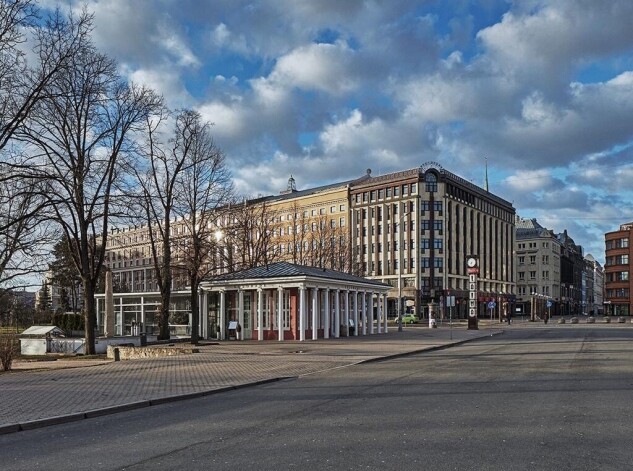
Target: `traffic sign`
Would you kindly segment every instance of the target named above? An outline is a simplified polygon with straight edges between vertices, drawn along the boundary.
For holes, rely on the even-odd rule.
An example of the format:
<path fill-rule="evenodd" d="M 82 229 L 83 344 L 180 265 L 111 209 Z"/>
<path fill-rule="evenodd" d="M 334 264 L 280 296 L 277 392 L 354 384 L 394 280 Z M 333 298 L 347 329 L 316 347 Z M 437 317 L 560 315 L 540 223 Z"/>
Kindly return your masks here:
<path fill-rule="evenodd" d="M 551 300 L 548 300 L 546 303 L 546 307 L 549 308 L 551 308 L 553 304 Z"/>
<path fill-rule="evenodd" d="M 497 306 L 496 305 L 495 301 L 489 301 L 487 305 L 487 306 L 489 309 L 493 309 Z"/>

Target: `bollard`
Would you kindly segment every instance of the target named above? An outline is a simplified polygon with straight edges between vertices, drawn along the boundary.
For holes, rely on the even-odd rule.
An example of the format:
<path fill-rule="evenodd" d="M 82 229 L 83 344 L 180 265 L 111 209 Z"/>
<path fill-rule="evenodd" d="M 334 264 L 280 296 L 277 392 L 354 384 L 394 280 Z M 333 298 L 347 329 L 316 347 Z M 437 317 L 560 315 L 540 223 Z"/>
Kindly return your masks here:
<path fill-rule="evenodd" d="M 114 361 L 120 361 L 120 352 L 118 347 L 113 349 Z"/>

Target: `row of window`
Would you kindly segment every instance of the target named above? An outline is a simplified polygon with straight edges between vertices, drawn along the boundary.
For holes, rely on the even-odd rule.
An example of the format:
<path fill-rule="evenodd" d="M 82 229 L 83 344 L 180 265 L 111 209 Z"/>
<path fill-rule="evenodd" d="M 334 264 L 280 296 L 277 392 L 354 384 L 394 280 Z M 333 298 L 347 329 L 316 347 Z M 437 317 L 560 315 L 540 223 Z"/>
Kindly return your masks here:
<path fill-rule="evenodd" d="M 606 258 L 606 262 L 605 265 L 607 266 L 620 265 L 628 265 L 629 263 L 629 258 L 628 254 L 622 254 L 624 255 L 609 256 Z"/>
<path fill-rule="evenodd" d="M 517 259 L 518 265 L 525 265 L 526 256 L 518 256 Z M 546 264 L 545 265 L 549 264 L 549 256 L 547 255 L 543 255 L 541 259 L 542 264 Z M 531 255 L 533 256 L 529 256 L 529 264 L 532 265 L 536 264 L 536 255 Z"/>
<path fill-rule="evenodd" d="M 536 242 L 530 242 L 524 243 L 526 242 L 522 243 L 518 243 L 518 249 L 537 249 L 538 247 L 538 243 Z M 541 242 L 541 247 L 546 249 L 549 248 L 550 244 L 549 242 Z"/>
<path fill-rule="evenodd" d="M 517 295 L 522 296 L 529 296 L 538 291 L 538 286 L 517 286 Z M 541 294 L 545 296 L 551 296 L 550 291 L 550 286 L 541 286 Z"/>
<path fill-rule="evenodd" d="M 611 299 L 616 298 L 629 298 L 629 289 L 627 288 L 620 288 L 616 289 L 608 289 L 606 290 L 606 294 L 607 298 Z"/>
<path fill-rule="evenodd" d="M 523 281 L 527 278 L 525 278 L 526 272 L 522 271 L 518 271 L 518 277 L 519 281 Z M 542 276 L 541 278 L 545 280 L 549 280 L 549 272 L 548 270 L 544 270 L 543 272 L 542 270 Z M 529 279 L 531 280 L 535 280 L 536 278 L 536 271 L 529 271 Z"/>
<path fill-rule="evenodd" d="M 628 236 L 624 238 L 617 239 L 611 240 L 607 240 L 606 243 L 606 249 L 608 250 L 612 249 L 627 248 L 629 247 L 629 241 Z"/>
<path fill-rule="evenodd" d="M 629 279 L 629 272 L 627 271 L 620 271 L 622 272 L 617 272 L 607 273 L 606 276 L 606 281 L 611 282 L 628 281 Z"/>
<path fill-rule="evenodd" d="M 382 189 L 367 191 L 355 194 L 355 203 L 368 202 L 373 202 L 383 200 L 387 198 L 404 196 L 417 193 L 417 183 L 407 184 L 390 187 Z"/>

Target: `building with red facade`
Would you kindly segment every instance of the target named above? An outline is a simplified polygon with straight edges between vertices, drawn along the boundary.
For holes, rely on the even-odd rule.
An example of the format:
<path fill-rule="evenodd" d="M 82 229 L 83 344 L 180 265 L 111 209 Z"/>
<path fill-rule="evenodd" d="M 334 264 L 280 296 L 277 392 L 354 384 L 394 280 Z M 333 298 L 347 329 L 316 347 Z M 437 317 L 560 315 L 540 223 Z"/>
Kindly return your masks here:
<path fill-rule="evenodd" d="M 631 267 L 631 247 L 630 242 L 633 231 L 633 222 L 621 225 L 618 231 L 610 232 L 605 234 L 605 247 L 606 251 L 605 255 L 605 308 L 605 314 L 620 316 L 629 316 L 631 313 L 631 279 L 630 275 Z"/>

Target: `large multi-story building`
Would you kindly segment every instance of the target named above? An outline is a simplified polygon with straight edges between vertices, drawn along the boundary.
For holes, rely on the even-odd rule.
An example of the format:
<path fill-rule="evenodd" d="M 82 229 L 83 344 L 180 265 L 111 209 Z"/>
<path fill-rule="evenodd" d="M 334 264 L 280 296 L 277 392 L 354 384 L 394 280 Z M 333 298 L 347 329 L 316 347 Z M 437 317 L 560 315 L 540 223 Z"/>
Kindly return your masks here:
<path fill-rule="evenodd" d="M 480 312 L 486 312 L 485 303 L 494 299 L 500 305 L 514 302 L 515 284 L 514 249 L 515 227 L 515 210 L 512 204 L 442 168 L 439 164 L 431 163 L 413 169 L 373 177 L 369 169 L 361 178 L 299 191 L 292 176 L 288 182 L 288 187 L 278 194 L 246 201 L 238 207 L 224 208 L 215 222 L 220 233 L 224 233 L 222 244 L 229 263 L 220 264 L 220 269 L 234 271 L 266 262 L 283 261 L 344 271 L 390 284 L 393 288 L 388 294 L 388 310 L 393 316 L 397 311 L 397 300 L 403 300 L 403 306 L 423 316 L 429 304 L 439 304 L 448 293 L 456 298 L 454 316 L 466 317 L 468 295 L 467 288 L 468 278 L 465 261 L 468 255 L 477 255 L 480 261 L 479 291 Z M 107 241 L 107 264 L 113 272 L 114 283 L 119 289 L 115 295 L 117 318 L 117 333 L 124 334 L 130 331 L 132 323 L 142 320 L 149 334 L 156 326 L 154 315 L 159 299 L 150 250 L 147 226 L 112 230 Z M 187 330 L 188 302 L 185 277 L 176 271 L 174 277 L 172 309 L 175 329 Z M 247 247 L 240 244 L 245 232 L 234 230 L 240 218 L 236 214 L 246 208 L 257 213 L 258 223 L 252 226 L 258 237 L 269 237 L 268 243 Z M 186 237 L 186 224 L 174 221 L 173 237 Z M 102 316 L 104 302 L 98 297 L 98 309 Z M 263 259 L 253 252 L 264 250 Z M 214 314 L 210 312 L 201 317 L 211 318 Z"/>
<path fill-rule="evenodd" d="M 631 315 L 631 295 L 632 283 L 630 275 L 632 254 L 630 241 L 633 234 L 633 223 L 621 224 L 618 231 L 609 232 L 605 234 L 605 245 L 606 249 L 605 266 L 605 293 L 606 313 L 611 315 L 626 316 Z"/>
<path fill-rule="evenodd" d="M 479 257 L 480 268 L 478 292 L 481 312 L 485 312 L 484 303 L 494 299 L 500 307 L 505 302 L 514 302 L 515 285 L 513 252 L 515 232 L 514 227 L 515 209 L 510 203 L 446 170 L 436 163 L 430 163 L 414 169 L 367 178 L 353 183 L 350 188 L 350 200 L 352 224 L 352 251 L 356 260 L 360 261 L 364 275 L 390 284 L 394 287 L 388 296 L 391 312 L 395 312 L 395 300 L 402 299 L 420 315 L 425 315 L 425 307 L 431 303 L 440 303 L 448 293 L 456 298 L 455 316 L 466 317 L 468 293 L 467 256 L 472 255 Z"/>
<path fill-rule="evenodd" d="M 525 219 L 517 217 L 516 224 L 517 306 L 523 314 L 530 315 L 532 320 L 545 314 L 559 315 L 561 305 L 560 274 L 562 246 L 556 235 L 550 230 L 543 227 L 534 219 Z"/>
<path fill-rule="evenodd" d="M 568 234 L 566 229 L 563 232 L 558 234 L 557 237 L 561 245 L 561 264 L 560 268 L 561 300 L 561 313 L 564 315 L 577 315 L 583 313 L 587 306 L 583 304 L 584 297 L 583 299 L 583 292 L 586 296 L 586 272 L 587 268 L 583 254 L 583 250 L 582 246 L 576 244 Z"/>
<path fill-rule="evenodd" d="M 586 313 L 589 315 L 602 315 L 604 312 L 604 270 L 600 263 L 591 254 L 587 254 L 585 258 L 588 274 L 587 279 L 591 280 L 593 286 L 587 287 L 586 300 Z"/>

